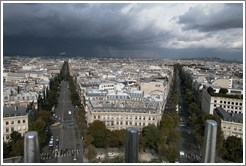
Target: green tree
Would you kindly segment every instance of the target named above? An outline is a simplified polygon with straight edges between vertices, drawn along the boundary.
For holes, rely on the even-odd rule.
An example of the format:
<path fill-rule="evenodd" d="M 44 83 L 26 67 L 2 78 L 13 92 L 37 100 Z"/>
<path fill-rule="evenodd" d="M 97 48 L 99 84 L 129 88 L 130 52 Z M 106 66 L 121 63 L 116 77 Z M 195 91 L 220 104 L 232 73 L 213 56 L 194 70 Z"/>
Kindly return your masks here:
<path fill-rule="evenodd" d="M 157 149 L 157 143 L 158 139 L 161 135 L 161 133 L 154 124 L 149 124 L 149 125 L 143 128 L 142 131 L 143 136 L 146 138 L 146 144 L 148 148 L 153 149 Z"/>
<path fill-rule="evenodd" d="M 216 152 L 218 156 L 224 156 L 225 152 L 226 152 L 224 147 L 223 146 L 224 138 L 223 133 L 221 129 L 221 126 L 220 121 L 216 116 L 203 112 L 195 118 L 194 125 L 194 135 L 196 139 L 198 144 L 199 144 L 201 148 L 203 145 L 205 129 L 205 125 L 207 120 L 213 120 L 217 122 L 217 130 L 216 147 Z"/>
<path fill-rule="evenodd" d="M 243 142 L 241 138 L 237 138 L 236 136 L 229 136 L 225 141 L 224 146 L 226 149 L 228 153 L 225 155 L 227 159 L 234 162 L 241 163 L 243 162 L 243 155 L 242 150 L 241 150 L 243 146 L 242 145 Z"/>
<path fill-rule="evenodd" d="M 219 93 L 223 94 L 227 94 L 228 93 L 228 89 L 224 88 L 221 88 L 219 91 Z"/>
<path fill-rule="evenodd" d="M 166 136 L 168 136 L 170 132 L 170 130 L 175 128 L 176 127 L 173 119 L 170 115 L 166 114 L 163 114 L 162 119 L 160 123 L 160 129 L 162 133 Z"/>
<path fill-rule="evenodd" d="M 12 148 L 12 144 L 13 146 L 19 139 L 23 139 L 22 138 L 21 134 L 17 131 L 13 131 L 12 133 L 11 131 L 10 137 L 9 144 Z"/>
<path fill-rule="evenodd" d="M 39 111 L 39 116 L 44 122 L 48 122 L 50 119 L 51 115 L 50 111 L 42 110 Z"/>
<path fill-rule="evenodd" d="M 89 123 L 88 134 L 96 133 L 98 131 L 106 129 L 106 126 L 104 122 L 97 120 L 93 121 L 90 125 Z"/>
<path fill-rule="evenodd" d="M 87 152 L 86 156 L 88 159 L 90 163 L 93 159 L 95 159 L 97 155 L 97 153 L 96 148 L 92 145 L 89 145 L 88 148 L 88 154 Z"/>
<path fill-rule="evenodd" d="M 83 142 L 83 145 L 87 147 L 92 144 L 92 143 L 94 140 L 94 138 L 90 135 L 86 135 L 86 136 Z"/>
<path fill-rule="evenodd" d="M 40 118 L 38 118 L 38 119 L 31 124 L 30 123 L 29 130 L 30 131 L 37 131 L 38 133 L 38 137 L 40 144 L 44 142 L 45 142 L 46 138 L 45 126 L 45 122 Z"/>
<path fill-rule="evenodd" d="M 12 150 L 16 157 L 17 156 L 23 156 L 24 152 L 24 139 L 23 138 L 18 140 L 12 145 Z"/>
<path fill-rule="evenodd" d="M 179 152 L 177 148 L 178 147 L 172 146 L 170 146 L 166 149 L 165 156 L 170 163 L 174 163 L 179 157 L 180 155 L 179 156 Z"/>
<path fill-rule="evenodd" d="M 11 155 L 12 150 L 10 144 L 7 142 L 3 141 L 3 158 L 7 158 L 12 156 Z"/>

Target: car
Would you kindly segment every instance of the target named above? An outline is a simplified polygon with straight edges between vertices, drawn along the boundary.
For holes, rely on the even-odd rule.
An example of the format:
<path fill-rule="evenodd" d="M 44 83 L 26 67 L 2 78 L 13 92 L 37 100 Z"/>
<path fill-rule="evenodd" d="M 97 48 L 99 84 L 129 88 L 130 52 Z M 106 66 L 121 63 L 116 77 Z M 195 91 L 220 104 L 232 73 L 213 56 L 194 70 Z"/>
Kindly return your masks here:
<path fill-rule="evenodd" d="M 50 139 L 50 141 L 53 141 L 53 136 L 51 136 Z"/>
<path fill-rule="evenodd" d="M 49 144 L 49 146 L 53 146 L 53 141 L 50 141 Z"/>
<path fill-rule="evenodd" d="M 183 123 L 179 123 L 179 124 L 180 127 L 184 127 L 186 125 Z"/>
<path fill-rule="evenodd" d="M 188 134 L 191 135 L 191 131 L 188 131 Z"/>
<path fill-rule="evenodd" d="M 71 112 L 71 111 L 69 111 L 68 113 L 70 116 Z"/>
<path fill-rule="evenodd" d="M 75 161 L 77 160 L 77 156 L 75 154 L 73 157 L 74 162 Z"/>
<path fill-rule="evenodd" d="M 114 157 L 116 155 L 114 153 L 110 152 L 108 152 L 108 156 L 110 157 Z"/>
<path fill-rule="evenodd" d="M 59 142 L 59 136 L 57 136 L 56 139 L 57 142 Z"/>
<path fill-rule="evenodd" d="M 59 145 L 56 145 L 55 147 L 55 151 L 59 151 Z"/>

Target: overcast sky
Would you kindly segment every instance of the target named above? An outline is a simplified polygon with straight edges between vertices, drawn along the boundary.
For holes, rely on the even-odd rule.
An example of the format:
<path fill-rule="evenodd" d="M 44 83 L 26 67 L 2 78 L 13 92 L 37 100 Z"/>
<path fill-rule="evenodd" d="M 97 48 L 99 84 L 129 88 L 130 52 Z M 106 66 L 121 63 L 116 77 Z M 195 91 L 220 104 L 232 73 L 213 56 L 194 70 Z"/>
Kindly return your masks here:
<path fill-rule="evenodd" d="M 75 3 L 69 3 L 59 4 L 55 3 L 31 4 L 3 4 L 3 53 L 9 53 L 35 55 L 62 55 L 77 56 L 122 57 L 157 58 L 172 58 L 209 57 L 214 56 L 225 59 L 234 59 L 243 61 L 243 4 L 221 3 L 163 3 L 157 3 Z"/>

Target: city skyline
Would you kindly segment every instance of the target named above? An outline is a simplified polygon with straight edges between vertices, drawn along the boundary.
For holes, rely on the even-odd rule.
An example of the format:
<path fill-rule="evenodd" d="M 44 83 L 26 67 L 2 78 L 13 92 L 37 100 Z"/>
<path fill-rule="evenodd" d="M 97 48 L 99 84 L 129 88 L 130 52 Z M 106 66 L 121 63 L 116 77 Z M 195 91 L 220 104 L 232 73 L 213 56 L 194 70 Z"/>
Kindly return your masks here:
<path fill-rule="evenodd" d="M 150 2 L 130 3 L 69 3 L 36 3 L 34 0 L 33 3 L 2 3 L 3 7 L 3 54 L 15 54 L 43 56 L 57 56 L 59 55 L 92 57 L 90 56 L 121 58 L 121 57 L 144 58 L 157 58 L 162 59 L 169 58 L 173 59 L 182 58 L 217 57 L 222 59 L 243 61 L 243 21 L 244 3 L 191 3 L 176 3 L 178 2 L 166 3 L 161 2 L 155 3 Z"/>

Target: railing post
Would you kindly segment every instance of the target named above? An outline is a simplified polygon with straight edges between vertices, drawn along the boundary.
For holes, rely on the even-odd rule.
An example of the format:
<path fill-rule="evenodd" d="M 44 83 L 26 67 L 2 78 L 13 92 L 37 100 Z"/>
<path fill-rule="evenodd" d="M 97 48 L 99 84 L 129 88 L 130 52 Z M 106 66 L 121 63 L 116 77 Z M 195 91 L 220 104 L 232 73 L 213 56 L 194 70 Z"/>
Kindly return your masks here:
<path fill-rule="evenodd" d="M 205 132 L 204 140 L 203 151 L 203 157 L 202 161 L 205 163 L 215 163 L 216 151 L 216 147 L 217 129 L 217 122 L 213 120 L 208 120 L 206 121 Z"/>
<path fill-rule="evenodd" d="M 126 136 L 125 153 L 125 163 L 138 163 L 138 159 L 139 145 L 139 136 L 138 129 L 137 129 L 133 127 L 128 127 L 130 128 L 127 128 L 126 132 Z"/>
<path fill-rule="evenodd" d="M 38 137 L 38 133 L 35 131 L 30 131 L 26 133 L 24 139 L 24 163 L 40 163 L 40 151 Z"/>

